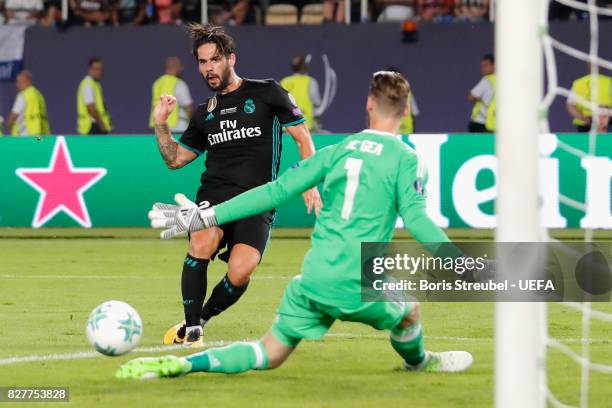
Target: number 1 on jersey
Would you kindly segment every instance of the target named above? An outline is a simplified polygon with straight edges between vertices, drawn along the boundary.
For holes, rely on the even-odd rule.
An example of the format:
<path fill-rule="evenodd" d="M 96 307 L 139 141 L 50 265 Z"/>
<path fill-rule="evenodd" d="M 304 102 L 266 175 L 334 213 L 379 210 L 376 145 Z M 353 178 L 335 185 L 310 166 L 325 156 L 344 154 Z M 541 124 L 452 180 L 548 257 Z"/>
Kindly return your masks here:
<path fill-rule="evenodd" d="M 347 171 L 347 181 L 345 191 L 345 196 L 341 216 L 343 219 L 348 220 L 352 211 L 355 197 L 359 182 L 359 174 L 364 160 L 348 157 L 344 167 Z"/>

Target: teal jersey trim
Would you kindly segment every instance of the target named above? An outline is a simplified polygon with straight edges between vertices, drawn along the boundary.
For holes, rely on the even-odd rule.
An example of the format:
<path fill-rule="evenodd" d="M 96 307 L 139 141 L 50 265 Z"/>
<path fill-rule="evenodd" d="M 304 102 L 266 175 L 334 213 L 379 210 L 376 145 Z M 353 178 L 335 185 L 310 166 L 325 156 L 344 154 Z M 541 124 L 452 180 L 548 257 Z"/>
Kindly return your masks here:
<path fill-rule="evenodd" d="M 274 213 L 272 223 L 268 225 L 268 237 L 266 241 L 266 243 L 264 247 L 263 252 L 261 255 L 261 259 L 264 256 L 268 248 L 271 236 L 272 225 L 274 222 L 275 217 L 276 213 Z"/>
<path fill-rule="evenodd" d="M 271 168 L 272 181 L 276 180 L 278 176 L 278 169 L 280 160 L 281 146 L 282 128 L 279 119 L 275 116 L 273 121 L 272 132 L 273 139 L 272 144 L 273 151 L 272 154 L 272 170 Z"/>
<path fill-rule="evenodd" d="M 178 144 L 186 149 L 191 151 L 199 155 L 201 155 L 205 152 L 200 152 L 200 151 L 196 149 L 186 145 L 180 141 L 177 141 Z"/>
<path fill-rule="evenodd" d="M 301 119 L 286 124 L 282 124 L 282 127 L 287 127 L 292 126 L 305 122 L 305 118 L 301 118 Z"/>

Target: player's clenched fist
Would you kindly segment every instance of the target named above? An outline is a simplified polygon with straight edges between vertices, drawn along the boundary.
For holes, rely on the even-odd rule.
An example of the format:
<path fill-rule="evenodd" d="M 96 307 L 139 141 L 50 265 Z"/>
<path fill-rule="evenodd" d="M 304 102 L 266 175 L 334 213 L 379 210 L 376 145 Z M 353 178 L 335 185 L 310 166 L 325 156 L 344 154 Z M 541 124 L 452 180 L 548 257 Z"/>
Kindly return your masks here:
<path fill-rule="evenodd" d="M 168 118 L 172 112 L 176 104 L 176 98 L 171 95 L 161 95 L 159 101 L 156 105 L 154 111 L 154 118 L 155 124 L 165 124 Z"/>

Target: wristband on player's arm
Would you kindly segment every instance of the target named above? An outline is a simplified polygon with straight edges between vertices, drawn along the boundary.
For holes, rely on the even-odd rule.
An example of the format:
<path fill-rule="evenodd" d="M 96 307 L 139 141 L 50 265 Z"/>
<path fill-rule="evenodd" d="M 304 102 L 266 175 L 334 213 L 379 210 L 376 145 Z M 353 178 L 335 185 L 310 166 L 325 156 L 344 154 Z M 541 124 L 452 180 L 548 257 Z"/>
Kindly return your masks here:
<path fill-rule="evenodd" d="M 203 228 L 208 228 L 213 227 L 219 225 L 219 223 L 216 216 L 215 207 L 207 207 L 209 208 L 201 209 L 199 211 L 199 216 L 203 224 Z"/>

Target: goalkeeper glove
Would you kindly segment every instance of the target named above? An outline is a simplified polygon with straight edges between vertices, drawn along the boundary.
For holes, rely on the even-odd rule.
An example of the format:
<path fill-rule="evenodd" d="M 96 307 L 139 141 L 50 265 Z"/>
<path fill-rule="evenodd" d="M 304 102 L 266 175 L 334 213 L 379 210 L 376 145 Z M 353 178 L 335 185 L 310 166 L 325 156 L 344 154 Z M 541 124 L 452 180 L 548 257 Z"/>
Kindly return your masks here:
<path fill-rule="evenodd" d="M 496 279 L 497 263 L 493 260 L 484 260 L 483 262 L 484 266 L 481 268 L 474 268 L 466 270 L 463 274 L 460 274 L 461 279 L 467 282 L 486 282 Z"/>
<path fill-rule="evenodd" d="M 193 232 L 218 225 L 214 209 L 213 207 L 208 207 L 200 208 L 183 194 L 175 194 L 175 200 L 178 205 L 167 204 L 163 203 L 155 203 L 151 211 L 149 211 L 148 216 L 151 221 L 152 228 L 167 228 L 160 233 L 161 239 L 168 239 L 187 232 Z"/>

